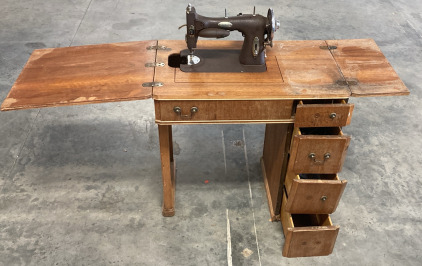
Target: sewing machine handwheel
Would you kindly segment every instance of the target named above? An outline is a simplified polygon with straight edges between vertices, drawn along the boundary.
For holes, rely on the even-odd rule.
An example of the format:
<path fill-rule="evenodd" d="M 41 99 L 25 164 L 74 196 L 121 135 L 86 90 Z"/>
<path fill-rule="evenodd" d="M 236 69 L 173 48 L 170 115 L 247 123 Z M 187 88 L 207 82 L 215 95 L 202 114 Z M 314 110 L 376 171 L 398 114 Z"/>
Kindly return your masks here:
<path fill-rule="evenodd" d="M 265 41 L 268 44 L 272 47 L 272 42 L 274 35 L 274 33 L 277 29 L 277 22 L 274 16 L 274 12 L 272 8 L 269 8 L 267 16 L 268 22 L 267 29 L 266 31 L 267 37 Z M 278 25 L 279 27 L 279 23 L 278 21 Z"/>

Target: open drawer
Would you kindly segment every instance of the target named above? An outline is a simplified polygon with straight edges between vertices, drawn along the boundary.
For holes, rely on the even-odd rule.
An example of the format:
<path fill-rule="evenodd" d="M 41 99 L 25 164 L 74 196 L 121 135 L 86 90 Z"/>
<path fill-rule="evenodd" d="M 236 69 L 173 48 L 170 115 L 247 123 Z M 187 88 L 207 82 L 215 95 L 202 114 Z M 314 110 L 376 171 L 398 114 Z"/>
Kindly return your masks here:
<path fill-rule="evenodd" d="M 303 174 L 297 175 L 288 173 L 285 180 L 286 196 L 287 203 L 286 204 L 286 211 L 290 213 L 311 214 L 328 214 L 333 213 L 336 209 L 347 183 L 347 180 L 339 180 L 337 174 Z"/>
<path fill-rule="evenodd" d="M 350 142 L 350 136 L 344 135 L 339 127 L 329 128 L 322 127 L 318 128 L 295 128 L 293 134 L 289 164 L 289 169 L 295 173 L 309 173 L 332 174 L 340 172 L 345 158 L 346 152 Z"/>
<path fill-rule="evenodd" d="M 345 126 L 350 124 L 351 119 L 354 106 L 353 104 L 348 104 L 345 100 L 339 99 L 340 100 L 333 99 L 335 100 L 307 100 L 299 101 L 299 103 L 296 107 L 295 124 L 296 127 L 340 127 Z"/>
<path fill-rule="evenodd" d="M 286 211 L 286 195 L 284 194 L 281 212 L 282 225 L 285 237 L 285 243 L 283 249 L 283 256 L 288 257 L 324 256 L 332 253 L 339 230 L 339 226 L 333 226 L 330 216 L 327 214 L 291 214 Z"/>

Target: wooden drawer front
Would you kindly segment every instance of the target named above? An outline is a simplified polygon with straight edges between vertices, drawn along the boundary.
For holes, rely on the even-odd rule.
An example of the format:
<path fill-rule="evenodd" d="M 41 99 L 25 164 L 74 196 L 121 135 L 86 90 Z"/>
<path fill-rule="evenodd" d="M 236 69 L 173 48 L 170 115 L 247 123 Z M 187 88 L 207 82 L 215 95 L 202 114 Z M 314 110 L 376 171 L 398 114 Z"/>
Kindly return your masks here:
<path fill-rule="evenodd" d="M 163 121 L 187 121 L 210 120 L 217 120 L 217 101 L 162 101 L 155 104 L 156 106 L 156 119 Z M 194 113 L 191 112 L 191 109 L 197 107 L 197 111 Z M 180 108 L 180 114 L 175 112 L 175 108 Z"/>
<path fill-rule="evenodd" d="M 283 249 L 283 256 L 288 257 L 324 256 L 332 253 L 339 230 L 339 226 L 333 226 L 330 216 L 327 214 L 292 214 L 286 211 L 286 195 L 284 194 L 281 213 L 282 224 L 285 237 L 285 243 Z"/>
<path fill-rule="evenodd" d="M 209 121 L 215 122 L 222 121 L 267 121 L 288 120 L 292 120 L 292 114 L 293 100 L 256 100 L 234 101 L 230 100 L 218 101 L 188 101 L 160 101 L 156 102 L 156 116 L 157 120 L 170 122 Z M 175 107 L 179 107 L 181 111 L 180 113 L 175 113 Z M 190 112 L 193 107 L 197 108 L 196 112 L 192 113 Z"/>
<path fill-rule="evenodd" d="M 307 104 L 302 102 L 297 105 L 295 119 L 295 126 L 300 127 L 341 127 L 350 124 L 351 119 L 354 106 L 353 104 L 347 104 L 343 99 L 342 103 L 326 104 Z"/>
<path fill-rule="evenodd" d="M 296 133 L 293 138 L 289 168 L 296 174 L 303 173 L 328 174 L 336 173 L 340 172 L 345 158 L 346 152 L 350 142 L 350 136 L 343 135 L 340 128 L 314 128 L 312 132 L 308 135 L 301 134 L 301 130 L 295 129 Z"/>
<path fill-rule="evenodd" d="M 347 183 L 347 180 L 340 180 L 336 174 L 310 174 L 300 175 L 288 174 L 285 183 L 287 194 L 287 200 L 286 211 L 290 213 L 298 214 L 332 214 L 336 209 Z"/>

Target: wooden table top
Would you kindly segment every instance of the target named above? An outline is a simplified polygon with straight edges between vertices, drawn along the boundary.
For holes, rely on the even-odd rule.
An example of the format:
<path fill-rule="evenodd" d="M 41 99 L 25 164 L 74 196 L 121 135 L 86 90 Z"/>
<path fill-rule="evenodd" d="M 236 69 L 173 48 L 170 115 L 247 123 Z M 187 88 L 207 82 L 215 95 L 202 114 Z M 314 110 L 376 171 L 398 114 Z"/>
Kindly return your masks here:
<path fill-rule="evenodd" d="M 166 65 L 168 55 L 187 48 L 184 41 L 159 40 L 158 44 L 171 48 L 171 50 L 146 50 L 148 46 L 157 45 L 157 41 L 145 41 L 35 50 L 2 105 L 1 110 L 9 110 L 68 105 L 147 99 L 151 97 L 158 100 L 251 100 L 347 98 L 355 96 L 407 95 L 408 90 L 373 40 L 363 39 L 359 40 L 337 40 L 275 41 L 273 48 L 267 48 L 267 72 L 261 73 L 186 73 Z M 242 41 L 198 41 L 198 48 L 240 49 Z M 163 87 L 142 87 L 142 82 L 163 82 Z M 145 67 L 145 63 L 162 62 L 166 64 L 162 67 Z M 336 49 L 323 49 L 328 46 L 336 46 Z"/>
<path fill-rule="evenodd" d="M 151 98 L 152 88 L 142 88 L 142 83 L 151 81 L 154 74 L 154 68 L 145 68 L 145 62 L 155 62 L 156 50 L 146 50 L 147 46 L 156 45 L 158 41 L 135 42 L 56 48 L 34 50 L 8 95 L 1 107 L 2 111 L 11 110 L 70 105 L 97 103 L 134 100 Z"/>

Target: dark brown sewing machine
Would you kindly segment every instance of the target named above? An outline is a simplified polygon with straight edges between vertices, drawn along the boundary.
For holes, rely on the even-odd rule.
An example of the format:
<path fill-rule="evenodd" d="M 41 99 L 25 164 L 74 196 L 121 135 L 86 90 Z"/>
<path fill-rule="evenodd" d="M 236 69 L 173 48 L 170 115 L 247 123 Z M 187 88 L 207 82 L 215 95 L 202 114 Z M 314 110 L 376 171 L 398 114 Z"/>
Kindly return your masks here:
<path fill-rule="evenodd" d="M 193 6 L 189 4 L 186 9 L 186 24 L 180 27 L 186 26 L 187 30 L 186 37 L 186 41 L 188 49 L 180 51 L 180 54 L 173 54 L 169 56 L 169 66 L 178 67 L 185 72 L 266 72 L 265 56 L 265 50 L 268 45 L 272 47 L 272 42 L 275 32 L 279 27 L 280 22 L 275 19 L 273 10 L 270 8 L 266 17 L 255 14 L 255 8 L 253 14 L 244 14 L 240 13 L 236 16 L 230 17 L 219 17 L 215 18 L 202 16 L 198 14 Z M 211 38 L 223 38 L 230 35 L 230 32 L 235 30 L 241 32 L 244 40 L 241 50 L 225 49 L 197 49 L 197 43 L 198 37 Z"/>

